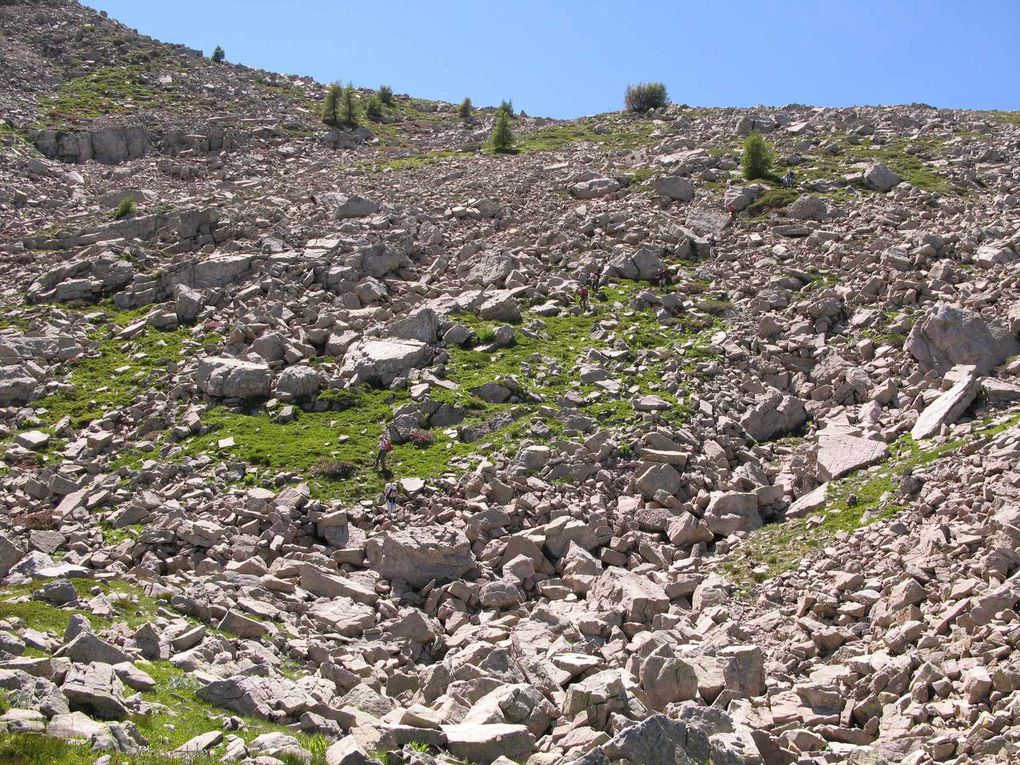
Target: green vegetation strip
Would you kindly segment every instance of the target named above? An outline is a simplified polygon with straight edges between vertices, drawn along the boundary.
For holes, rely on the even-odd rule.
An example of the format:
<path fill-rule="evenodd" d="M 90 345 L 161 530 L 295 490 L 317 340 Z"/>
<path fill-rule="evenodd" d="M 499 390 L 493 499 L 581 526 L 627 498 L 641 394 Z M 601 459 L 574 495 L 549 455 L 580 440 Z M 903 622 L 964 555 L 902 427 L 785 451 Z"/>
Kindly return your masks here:
<path fill-rule="evenodd" d="M 1020 422 L 1020 414 L 997 424 L 984 424 L 967 437 L 928 447 L 915 441 L 906 434 L 891 445 L 889 459 L 881 465 L 829 483 L 825 505 L 807 518 L 792 519 L 782 523 L 768 525 L 754 532 L 729 557 L 721 567 L 729 579 L 736 584 L 741 595 L 747 596 L 755 584 L 768 580 L 784 572 L 798 568 L 802 559 L 822 549 L 840 533 L 850 533 L 876 522 L 893 517 L 906 507 L 895 495 L 897 479 L 913 470 L 956 452 L 975 438 L 989 438 Z"/>
<path fill-rule="evenodd" d="M 141 693 L 145 701 L 166 707 L 147 715 L 137 715 L 129 718 L 148 741 L 152 752 L 144 755 L 112 755 L 115 765 L 161 765 L 181 762 L 165 755 L 196 736 L 211 730 L 220 730 L 223 719 L 234 714 L 205 702 L 194 694 L 202 684 L 189 673 L 166 661 L 139 661 L 135 664 L 155 681 L 155 689 Z M 109 628 L 114 622 L 79 609 L 62 609 L 39 600 L 22 600 L 36 589 L 35 585 L 0 588 L 0 620 L 20 619 L 30 628 L 62 637 L 73 614 L 86 615 L 96 629 Z M 31 734 L 0 735 L 0 762 L 27 765 L 91 765 L 98 756 L 89 747 Z M 91 580 L 72 580 L 82 599 L 89 598 L 97 587 L 109 598 L 117 612 L 116 619 L 133 629 L 154 620 L 159 609 L 167 606 L 163 599 L 149 596 L 136 586 L 122 581 L 102 582 Z M 245 726 L 235 734 L 248 741 L 263 733 L 280 732 L 295 736 L 313 755 L 312 765 L 324 764 L 325 738 L 313 736 L 255 718 L 242 716 Z M 190 761 L 211 765 L 219 760 L 223 744 L 206 757 Z M 9 692 L 2 703 L 13 706 L 14 700 Z"/>

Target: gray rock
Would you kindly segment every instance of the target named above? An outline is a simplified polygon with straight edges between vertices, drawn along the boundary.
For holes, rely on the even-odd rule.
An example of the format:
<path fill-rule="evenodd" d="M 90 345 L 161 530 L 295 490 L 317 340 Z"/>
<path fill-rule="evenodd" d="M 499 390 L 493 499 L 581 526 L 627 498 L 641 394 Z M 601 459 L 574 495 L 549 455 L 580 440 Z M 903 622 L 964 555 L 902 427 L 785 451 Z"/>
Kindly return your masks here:
<path fill-rule="evenodd" d="M 124 703 L 124 686 L 111 665 L 103 663 L 93 663 L 88 665 L 76 664 L 72 665 L 65 678 L 61 689 L 72 710 L 81 711 L 101 719 L 114 720 L 123 720 L 130 714 Z"/>
<path fill-rule="evenodd" d="M 677 200 L 687 202 L 691 201 L 694 197 L 695 190 L 693 185 L 689 178 L 678 176 L 664 176 L 655 179 L 653 182 L 653 188 L 655 193 L 672 200 Z"/>
<path fill-rule="evenodd" d="M 880 164 L 873 164 L 864 171 L 863 176 L 864 184 L 869 188 L 884 193 L 889 191 L 900 183 L 901 179 L 894 172 L 884 165 Z"/>
<path fill-rule="evenodd" d="M 1020 343 L 1004 329 L 994 324 L 987 324 L 980 315 L 968 310 L 945 304 L 938 304 L 915 323 L 904 345 L 904 349 L 911 353 L 925 371 L 933 369 L 942 374 L 947 373 L 955 364 L 970 364 L 976 367 L 978 376 L 986 374 L 1010 357 L 1020 352 Z"/>
<path fill-rule="evenodd" d="M 888 446 L 883 442 L 845 434 L 827 435 L 822 431 L 819 437 L 817 458 L 818 476 L 823 482 L 841 477 L 861 468 L 877 463 L 888 457 Z"/>
<path fill-rule="evenodd" d="M 379 205 L 375 202 L 365 197 L 355 195 L 343 198 L 335 210 L 334 215 L 336 219 L 359 218 L 365 217 L 378 213 L 380 209 Z"/>
<path fill-rule="evenodd" d="M 415 340 L 365 340 L 350 347 L 345 354 L 341 370 L 342 376 L 351 378 L 353 382 L 378 383 L 388 387 L 397 377 L 405 376 L 410 370 L 424 365 L 431 357 L 431 352 L 425 343 Z"/>
<path fill-rule="evenodd" d="M 975 366 L 969 365 L 957 365 L 946 376 L 956 380 L 949 389 L 943 393 L 922 412 L 911 431 L 911 436 L 917 440 L 924 439 L 937 434 L 943 425 L 953 423 L 966 411 L 976 398 L 979 388 Z"/>
<path fill-rule="evenodd" d="M 322 376 L 315 368 L 305 365 L 297 365 L 286 368 L 277 380 L 276 388 L 277 394 L 289 400 L 294 399 L 306 399 L 315 395 L 322 386 Z"/>
<path fill-rule="evenodd" d="M 620 190 L 621 186 L 619 182 L 612 178 L 596 178 L 590 180 L 582 181 L 573 185 L 569 189 L 569 193 L 577 199 L 588 200 L 606 196 L 614 193 Z"/>
<path fill-rule="evenodd" d="M 420 588 L 434 580 L 441 584 L 461 578 L 476 567 L 468 540 L 462 532 L 451 528 L 439 527 L 420 527 L 414 529 L 385 533 L 367 540 L 365 547 L 369 567 L 385 579 L 406 581 L 410 586 Z"/>
<path fill-rule="evenodd" d="M 267 365 L 223 357 L 207 357 L 200 360 L 196 375 L 196 383 L 200 390 L 213 397 L 236 398 L 246 398 L 269 397 L 273 378 Z"/>

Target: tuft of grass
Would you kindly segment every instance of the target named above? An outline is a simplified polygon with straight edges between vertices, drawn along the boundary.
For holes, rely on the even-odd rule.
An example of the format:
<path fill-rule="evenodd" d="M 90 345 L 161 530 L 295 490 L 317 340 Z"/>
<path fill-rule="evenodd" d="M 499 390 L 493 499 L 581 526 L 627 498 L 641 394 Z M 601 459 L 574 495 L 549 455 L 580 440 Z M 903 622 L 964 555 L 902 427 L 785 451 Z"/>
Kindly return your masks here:
<path fill-rule="evenodd" d="M 760 215 L 774 209 L 785 208 L 794 202 L 802 193 L 794 188 L 776 188 L 766 190 L 753 202 L 747 208 L 748 213 L 752 215 Z"/>
<path fill-rule="evenodd" d="M 117 220 L 121 219 L 134 214 L 136 210 L 135 200 L 130 196 L 122 199 L 112 214 L 112 217 Z"/>

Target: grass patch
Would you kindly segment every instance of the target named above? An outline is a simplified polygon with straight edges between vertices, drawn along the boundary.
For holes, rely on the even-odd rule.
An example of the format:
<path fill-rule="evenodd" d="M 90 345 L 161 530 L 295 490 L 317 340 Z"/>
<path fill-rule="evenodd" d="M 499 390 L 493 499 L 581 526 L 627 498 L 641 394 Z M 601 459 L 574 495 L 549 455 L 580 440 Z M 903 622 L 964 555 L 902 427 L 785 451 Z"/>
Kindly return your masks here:
<path fill-rule="evenodd" d="M 829 483 L 826 503 L 813 515 L 822 517 L 820 524 L 805 517 L 768 525 L 752 533 L 737 550 L 730 554 L 721 566 L 726 575 L 737 587 L 741 596 L 747 596 L 755 584 L 797 568 L 801 559 L 821 550 L 840 532 L 849 533 L 878 521 L 892 517 L 905 508 L 895 497 L 884 501 L 883 496 L 894 491 L 898 477 L 955 452 L 968 442 L 964 438 L 926 448 L 905 434 L 890 446 L 890 457 L 885 463 Z M 1020 415 L 997 425 L 986 424 L 975 431 L 970 438 L 989 438 L 1016 424 Z"/>
<path fill-rule="evenodd" d="M 130 341 L 113 337 L 101 337 L 95 354 L 69 365 L 67 387 L 36 401 L 34 407 L 46 411 L 39 416 L 50 427 L 64 417 L 69 417 L 73 428 L 80 429 L 108 412 L 131 405 L 140 390 L 148 385 L 164 385 L 169 370 L 175 367 L 183 352 L 185 338 L 190 334 L 186 328 L 171 332 L 160 332 L 147 327 Z"/>
<path fill-rule="evenodd" d="M 167 92 L 158 92 L 142 81 L 146 70 L 144 65 L 132 64 L 123 66 L 105 67 L 91 73 L 64 81 L 58 85 L 53 95 L 45 96 L 40 104 L 50 123 L 71 122 L 96 118 L 109 114 L 128 112 L 140 109 L 163 105 L 170 102 Z"/>
<path fill-rule="evenodd" d="M 800 197 L 801 192 L 793 188 L 773 188 L 765 191 L 753 202 L 747 208 L 749 215 L 760 215 L 775 209 L 779 209 L 787 207 Z"/>
<path fill-rule="evenodd" d="M 607 125 L 604 117 L 594 117 L 570 122 L 541 127 L 526 133 L 521 133 L 516 136 L 515 147 L 519 153 L 525 153 L 558 150 L 574 144 L 583 142 L 594 143 L 607 150 L 631 149 L 654 143 L 651 134 L 655 128 L 655 123 L 650 120 L 639 119 L 631 120 L 616 120 Z"/>

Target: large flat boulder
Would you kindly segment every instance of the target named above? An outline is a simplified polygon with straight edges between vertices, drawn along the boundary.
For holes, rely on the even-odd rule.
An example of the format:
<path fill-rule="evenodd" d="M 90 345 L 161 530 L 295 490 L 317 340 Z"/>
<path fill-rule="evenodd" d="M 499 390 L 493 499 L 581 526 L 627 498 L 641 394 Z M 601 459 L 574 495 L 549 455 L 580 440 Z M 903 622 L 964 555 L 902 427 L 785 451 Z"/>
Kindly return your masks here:
<path fill-rule="evenodd" d="M 376 383 L 386 386 L 390 385 L 396 378 L 406 375 L 410 370 L 424 365 L 432 356 L 428 345 L 418 340 L 400 339 L 389 340 L 364 340 L 350 347 L 345 354 L 341 370 L 341 376 L 352 378 L 355 383 Z"/>
<path fill-rule="evenodd" d="M 1020 352 L 1020 342 L 1005 329 L 994 324 L 989 324 L 976 312 L 945 304 L 939 304 L 914 324 L 903 348 L 913 355 L 924 371 L 935 370 L 943 374 L 958 364 L 975 365 L 978 376 L 986 374 L 1012 356 Z"/>
<path fill-rule="evenodd" d="M 367 540 L 365 547 L 369 567 L 387 580 L 401 580 L 414 587 L 422 587 L 434 580 L 442 584 L 461 578 L 476 567 L 468 538 L 459 530 L 442 527 L 425 527 L 385 533 Z"/>
<path fill-rule="evenodd" d="M 442 726 L 442 730 L 447 738 L 447 749 L 455 756 L 479 765 L 488 765 L 500 757 L 506 757 L 515 762 L 524 762 L 534 751 L 536 740 L 526 726 L 509 724 L 459 724 Z"/>
<path fill-rule="evenodd" d="M 955 380 L 949 389 L 944 392 L 922 412 L 911 431 L 912 437 L 917 440 L 927 438 L 937 434 L 943 425 L 955 422 L 967 409 L 977 397 L 979 387 L 976 369 L 973 365 L 956 365 L 947 376 Z"/>
<path fill-rule="evenodd" d="M 843 433 L 832 435 L 825 435 L 824 430 L 819 437 L 817 457 L 817 470 L 819 478 L 825 482 L 841 477 L 861 468 L 875 464 L 888 456 L 888 448 L 885 443 Z"/>
<path fill-rule="evenodd" d="M 228 398 L 254 398 L 269 397 L 272 386 L 272 376 L 268 365 L 224 357 L 207 357 L 200 360 L 196 374 L 196 383 L 200 390 L 210 396 Z"/>
<path fill-rule="evenodd" d="M 618 614 L 625 622 L 649 623 L 656 614 L 664 613 L 669 609 L 670 599 L 661 587 L 646 577 L 615 566 L 609 568 L 596 580 L 588 594 L 588 604 L 596 612 Z"/>

